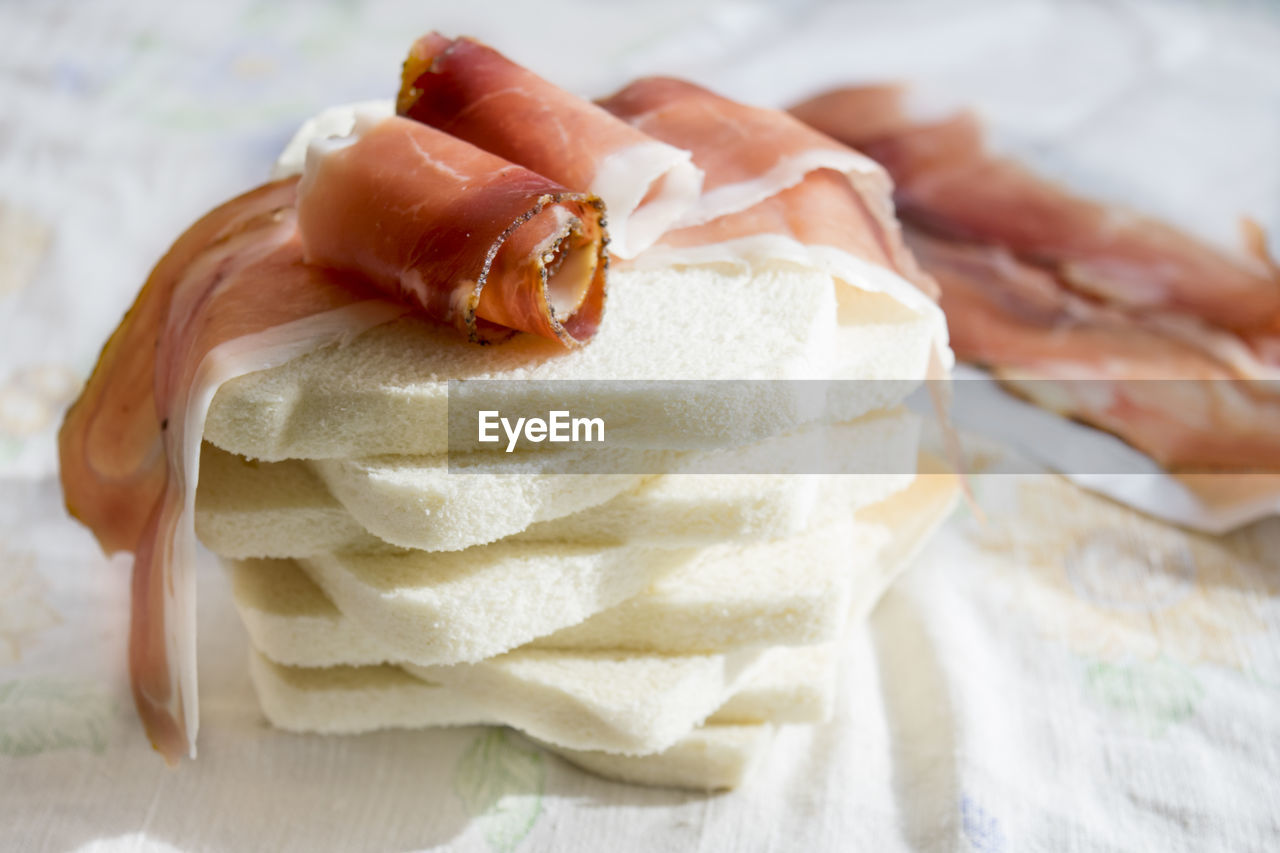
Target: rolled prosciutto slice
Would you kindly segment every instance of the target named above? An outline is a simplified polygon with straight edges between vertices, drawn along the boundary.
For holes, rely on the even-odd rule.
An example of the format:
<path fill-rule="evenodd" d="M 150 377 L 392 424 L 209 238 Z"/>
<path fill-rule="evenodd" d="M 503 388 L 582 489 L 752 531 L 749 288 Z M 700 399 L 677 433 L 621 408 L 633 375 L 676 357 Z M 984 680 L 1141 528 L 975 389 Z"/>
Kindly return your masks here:
<path fill-rule="evenodd" d="M 237 376 L 278 365 L 323 345 L 340 342 L 403 314 L 408 308 L 370 293 L 358 280 L 304 264 L 294 214 L 296 179 L 266 185 L 224 204 L 192 226 L 157 264 L 130 311 L 107 343 L 82 394 L 69 411 L 59 434 L 61 480 L 69 512 L 92 530 L 105 552 L 133 552 L 132 607 L 128 657 L 136 708 L 153 745 L 171 763 L 185 753 L 194 756 L 198 719 L 195 651 L 194 502 L 205 413 L 219 385 Z"/>
<path fill-rule="evenodd" d="M 298 219 L 307 262 L 355 272 L 385 292 L 436 319 L 455 324 L 474 340 L 488 340 L 514 330 L 557 339 L 572 347 L 589 339 L 598 327 L 604 308 L 607 264 L 603 206 L 595 196 L 572 192 L 550 179 L 423 124 L 404 118 L 360 113 L 349 136 L 317 139 L 309 148 L 299 190 Z"/>
<path fill-rule="evenodd" d="M 415 43 L 405 63 L 397 105 L 398 114 L 435 127 L 580 192 L 590 192 L 603 199 L 608 209 L 612 253 L 628 259 L 650 245 L 699 199 L 702 177 L 684 150 L 658 141 L 619 120 L 588 101 L 564 91 L 484 45 L 467 38 L 450 39 L 432 32 Z"/>
<path fill-rule="evenodd" d="M 991 155 L 984 147 L 980 125 L 972 113 L 962 113 L 939 123 L 913 123 L 903 110 L 901 88 L 881 86 L 836 90 L 792 107 L 792 114 L 821 131 L 860 149 L 887 167 L 897 187 L 895 197 L 902 220 L 941 236 L 1002 247 L 1028 263 L 1053 269 L 1061 283 L 1082 294 L 1137 312 L 1156 310 L 1196 315 L 1209 324 L 1240 332 L 1280 331 L 1280 272 L 1259 252 L 1233 257 L 1159 221 L 1082 198 L 1007 159 Z"/>

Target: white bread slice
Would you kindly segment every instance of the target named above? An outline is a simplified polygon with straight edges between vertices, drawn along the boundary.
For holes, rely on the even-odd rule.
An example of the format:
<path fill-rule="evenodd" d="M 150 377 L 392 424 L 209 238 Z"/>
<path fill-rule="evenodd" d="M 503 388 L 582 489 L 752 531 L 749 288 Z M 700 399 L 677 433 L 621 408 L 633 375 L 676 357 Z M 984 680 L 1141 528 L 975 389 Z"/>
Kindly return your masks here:
<path fill-rule="evenodd" d="M 500 714 L 446 688 L 428 684 L 395 667 L 342 667 L 323 669 L 290 668 L 276 664 L 251 651 L 249 671 L 264 714 L 273 725 L 287 731 L 349 734 L 387 728 L 412 728 L 494 722 Z M 663 752 L 641 756 L 571 749 L 539 741 L 542 746 L 587 770 L 618 781 L 709 790 L 735 787 L 742 781 L 772 741 L 773 726 L 707 723 L 693 730 Z M 738 693 L 746 695 L 742 704 L 749 706 L 749 684 Z"/>
<path fill-rule="evenodd" d="M 647 476 L 636 474 L 547 474 L 562 464 L 560 454 L 526 454 L 511 463 L 503 459 L 489 465 L 478 458 L 465 474 L 452 469 L 448 457 L 373 457 L 349 460 L 315 460 L 311 466 L 330 492 L 365 529 L 393 545 L 427 551 L 455 551 L 500 540 L 541 521 L 569 515 L 603 503 L 643 483 Z M 655 461 L 653 471 L 663 467 Z"/>
<path fill-rule="evenodd" d="M 536 522 L 512 536 L 524 541 L 653 542 L 679 548 L 724 540 L 775 538 L 795 533 L 807 526 L 818 498 L 818 476 L 730 474 L 691 474 L 650 477 L 606 502 L 572 514 Z M 223 557 L 303 557 L 326 552 L 376 553 L 393 550 L 389 543 L 373 535 L 333 497 L 308 463 L 294 459 L 270 464 L 235 456 L 206 443 L 203 449 L 196 518 L 197 532 L 206 545 Z M 406 499 L 404 484 L 413 465 L 401 466 L 397 478 L 394 462 L 373 467 L 364 462 L 347 485 L 348 495 L 374 527 L 406 547 L 493 537 L 496 530 L 484 531 L 478 518 L 463 526 L 438 490 L 449 485 L 466 489 L 470 476 L 414 476 L 420 488 Z M 840 478 L 838 485 L 826 484 L 828 498 L 855 508 L 875 502 L 908 485 L 913 475 L 918 420 L 909 413 L 899 410 L 867 416 L 830 432 L 852 450 L 831 461 L 895 471 L 891 474 Z M 760 465 L 754 458 L 775 451 L 778 441 L 727 452 L 729 470 Z M 529 512 L 558 512 L 563 505 L 559 491 L 534 497 L 532 488 L 515 496 L 543 503 Z M 502 519 L 500 530 L 518 522 Z M 452 523 L 454 532 L 434 530 Z M 405 508 L 402 501 L 418 506 L 416 512 Z"/>
<path fill-rule="evenodd" d="M 871 560 L 888 537 L 884 531 L 864 525 L 848 528 L 834 524 L 808 533 L 803 547 L 789 541 L 765 543 L 746 560 L 688 561 L 637 595 L 574 626 L 531 640 L 525 648 L 576 650 L 612 649 L 677 654 L 731 650 L 746 645 L 803 645 L 833 638 L 853 596 L 863 597 L 855 580 L 861 576 L 880 577 Z M 403 662 L 407 658 L 342 613 L 296 563 L 289 561 L 247 560 L 228 561 L 236 605 L 255 646 L 271 659 L 289 665 L 315 667 Z"/>
<path fill-rule="evenodd" d="M 509 723 L 517 695 L 529 696 L 526 690 L 491 701 L 452 686 L 427 681 L 397 666 L 292 667 L 274 662 L 254 648 L 250 656 L 250 672 L 266 717 L 277 727 L 290 731 L 332 734 L 352 734 L 383 729 Z M 777 647 L 757 655 L 753 667 L 722 697 L 723 703 L 706 717 L 706 724 L 742 725 L 763 722 L 816 723 L 829 719 L 832 710 L 839 643 L 807 647 Z M 566 699 L 556 694 L 554 686 L 559 679 L 551 679 L 541 703 L 561 707 L 543 711 L 544 717 L 560 716 L 571 727 L 576 716 L 589 726 L 599 725 L 586 719 L 597 712 L 587 707 L 570 707 L 576 698 Z M 614 667 L 625 674 L 630 669 L 623 660 Z M 675 703 L 682 694 L 677 690 L 667 695 Z M 634 669 L 643 670 L 646 664 L 638 660 Z M 575 662 L 570 658 L 565 667 L 571 670 Z M 663 680 L 682 688 L 678 680 Z M 630 693 L 634 688 L 624 684 L 623 690 Z"/>
<path fill-rule="evenodd" d="M 274 369 L 238 378 L 222 386 L 211 405 L 205 437 L 227 450 L 254 458 L 341 458 L 378 453 L 433 454 L 447 452 L 448 381 L 475 379 L 549 380 L 762 379 L 825 378 L 836 324 L 834 285 L 828 274 L 782 268 L 751 273 L 714 270 L 610 272 L 608 305 L 601 327 L 589 346 L 567 351 L 560 343 L 523 335 L 483 348 L 470 343 L 453 329 L 407 318 L 362 334 L 345 346 L 321 350 Z M 616 402 L 661 412 L 662 387 L 616 382 Z M 683 421 L 696 430 L 700 401 L 691 395 L 688 408 L 670 410 L 674 420 L 649 424 L 655 432 L 673 434 Z M 591 414 L 612 420 L 608 402 L 615 394 L 605 394 Z M 633 420 L 619 411 L 617 422 Z"/>
<path fill-rule="evenodd" d="M 575 749 L 535 738 L 536 742 L 584 769 L 621 781 L 712 790 L 739 785 L 771 740 L 773 722 L 816 723 L 830 719 L 834 699 L 836 644 L 768 651 L 729 699 L 703 723 L 660 752 L 641 755 Z M 421 681 L 392 666 L 313 669 L 280 666 L 253 652 L 249 669 L 265 715 L 276 727 L 299 732 L 352 733 L 385 728 L 411 728 L 505 722 L 511 703 L 507 700 L 491 706 L 450 688 Z"/>
<path fill-rule="evenodd" d="M 515 653 L 476 665 L 448 668 L 343 667 L 316 669 L 284 667 L 255 653 L 250 665 L 264 711 L 273 723 L 289 730 L 347 734 L 385 728 L 495 724 L 509 725 L 543 742 L 567 748 L 634 755 L 662 752 L 701 724 L 752 724 L 760 722 L 815 723 L 830 718 L 834 693 L 834 650 L 799 648 L 709 656 L 664 657 L 544 652 Z"/>
<path fill-rule="evenodd" d="M 206 442 L 202 447 L 195 517 L 196 533 L 204 545 L 221 556 L 232 558 L 273 557 L 297 557 L 336 551 L 366 553 L 394 552 L 400 549 L 373 536 L 348 513 L 304 462 L 293 460 L 271 463 L 259 462 L 230 454 Z"/>
<path fill-rule="evenodd" d="M 570 515 L 534 523 L 505 539 L 510 542 L 649 543 L 673 547 L 697 546 L 728 539 L 751 540 L 789 535 L 806 527 L 818 499 L 819 481 L 816 477 L 775 477 L 756 475 L 648 476 L 638 485 L 605 502 Z M 382 553 L 402 550 L 371 534 L 347 511 L 303 461 L 258 462 L 230 454 L 206 443 L 202 455 L 201 481 L 197 499 L 196 528 L 203 543 L 220 556 L 231 558 L 296 558 L 329 552 Z M 910 482 L 910 471 L 868 485 L 863 502 L 878 500 L 882 492 Z M 385 492 L 378 499 L 389 500 Z"/>
<path fill-rule="evenodd" d="M 732 436 L 734 424 L 706 413 L 719 411 L 723 389 L 712 382 L 688 387 L 673 401 L 669 386 L 626 380 L 813 379 L 835 378 L 921 380 L 939 321 L 885 307 L 886 297 L 843 288 L 838 310 L 831 276 L 801 267 L 776 265 L 739 270 L 719 266 L 611 271 L 608 311 L 592 345 L 568 351 L 557 343 L 522 335 L 485 348 L 468 343 L 454 332 L 411 317 L 368 331 L 343 346 L 325 348 L 273 369 L 246 375 L 223 385 L 210 405 L 205 437 L 223 449 L 256 459 L 343 458 L 381 454 L 428 455 L 447 452 L 448 381 L 473 379 L 614 380 L 593 386 L 582 402 L 613 426 L 608 439 L 618 445 L 665 446 L 671 436 L 686 436 L 690 447 L 708 439 L 721 443 L 739 443 L 787 431 L 804 422 L 807 398 L 799 384 L 754 387 L 764 398 L 748 404 L 754 418 L 743 419 L 741 436 Z M 856 390 L 864 399 L 846 401 L 841 420 L 893 405 L 907 393 L 900 383 L 864 382 Z M 529 410 L 528 389 L 514 381 L 503 391 L 512 398 L 498 408 Z M 778 398 L 778 393 L 797 393 L 800 399 Z"/>
<path fill-rule="evenodd" d="M 841 625 L 861 575 L 879 575 L 873 561 L 887 534 L 845 518 L 788 538 L 749 545 L 723 544 L 693 552 L 664 549 L 540 545 L 542 556 L 519 559 L 523 548 L 504 542 L 481 550 L 495 555 L 487 562 L 472 552 L 444 555 L 409 554 L 396 557 L 323 557 L 305 562 L 306 572 L 290 561 L 251 560 L 230 562 L 236 605 L 255 645 L 275 661 L 302 666 L 411 662 L 428 664 L 478 660 L 520 646 L 574 650 L 626 649 L 643 652 L 680 654 L 730 650 L 747 645 L 815 643 L 833 639 Z M 456 567 L 466 557 L 472 571 L 450 578 L 430 566 Z"/>
<path fill-rule="evenodd" d="M 473 662 L 507 651 L 636 596 L 665 573 L 720 546 L 704 549 L 672 549 L 644 546 L 500 542 L 486 547 L 459 552 L 432 553 L 417 551 L 391 555 L 314 555 L 298 562 L 348 619 L 393 651 L 395 659 L 427 664 Z"/>
<path fill-rule="evenodd" d="M 742 686 L 763 659 L 766 649 L 753 647 L 723 654 L 683 655 L 647 655 L 619 652 L 574 652 L 522 649 L 472 664 L 424 667 L 408 664 L 403 668 L 415 677 L 441 685 L 493 709 L 500 709 L 502 722 L 544 741 L 571 748 L 629 754 L 646 754 L 664 750 L 704 721 Z"/>
<path fill-rule="evenodd" d="M 519 454 L 469 454 L 465 460 L 443 457 L 380 457 L 351 460 L 315 460 L 309 463 L 330 491 L 367 531 L 394 545 L 423 550 L 456 550 L 512 536 L 539 522 L 564 517 L 598 505 L 637 486 L 644 478 L 621 474 L 564 474 L 563 458 L 587 453 L 578 451 Z M 677 476 L 714 475 L 722 481 L 702 484 L 710 489 L 733 488 L 724 481 L 759 471 L 774 477 L 774 483 L 785 484 L 790 472 L 906 474 L 915 470 L 919 420 L 909 412 L 893 410 L 864 416 L 852 422 L 809 427 L 748 446 L 684 454 L 656 451 L 620 451 L 631 459 L 647 458 L 646 470 L 675 471 Z M 870 480 L 850 481 L 853 496 Z M 625 515 L 614 517 L 625 528 L 629 523 Z M 796 488 L 793 481 L 782 488 Z"/>
<path fill-rule="evenodd" d="M 706 791 L 729 790 L 741 785 L 766 753 L 774 738 L 774 727 L 768 724 L 750 725 L 708 724 L 698 728 L 663 752 L 645 756 L 627 756 L 595 751 L 579 751 L 548 744 L 541 745 L 580 768 L 605 778 L 627 783 L 656 787 L 670 787 Z"/>
<path fill-rule="evenodd" d="M 879 576 L 879 554 L 889 540 L 888 530 L 859 523 L 847 516 L 842 521 L 820 524 L 803 533 L 741 550 L 737 559 L 703 560 L 681 566 L 654 583 L 645 593 L 533 642 L 534 647 L 565 650 L 616 649 L 647 653 L 686 653 L 698 651 L 722 651 L 753 645 L 803 645 L 828 642 L 840 636 L 854 596 L 860 594 L 864 576 Z"/>

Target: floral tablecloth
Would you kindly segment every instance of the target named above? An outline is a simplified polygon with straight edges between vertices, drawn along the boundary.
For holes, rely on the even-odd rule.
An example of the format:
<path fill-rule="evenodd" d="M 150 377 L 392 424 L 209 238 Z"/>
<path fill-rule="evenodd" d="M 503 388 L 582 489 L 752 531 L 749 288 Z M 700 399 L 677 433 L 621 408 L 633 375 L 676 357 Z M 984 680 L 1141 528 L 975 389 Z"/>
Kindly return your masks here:
<path fill-rule="evenodd" d="M 185 224 L 222 199 L 261 180 L 297 122 L 328 103 L 386 96 L 410 39 L 431 27 L 476 34 L 571 89 L 598 95 L 640 73 L 683 73 L 742 98 L 779 104 L 831 81 L 900 77 L 918 81 L 924 101 L 978 104 L 994 127 L 997 144 L 1099 195 L 1140 206 L 1227 243 L 1240 213 L 1280 227 L 1280 16 L 1269 3 L 687 3 L 300 3 L 18 2 L 0 4 L 0 435 L 0 849 L 79 850 L 900 850 L 1263 850 L 1280 848 L 1280 520 L 1267 520 L 1221 538 L 1188 533 L 1097 497 L 1051 475 L 1001 475 L 998 453 L 973 480 L 976 504 L 959 510 L 851 642 L 836 722 L 817 728 L 787 728 L 746 788 L 717 797 L 631 787 L 594 779 L 504 730 L 463 729 L 336 738 L 297 737 L 269 729 L 258 711 L 246 673 L 247 648 L 220 569 L 207 559 L 200 578 L 202 728 L 199 760 L 170 771 L 147 747 L 134 717 L 124 669 L 128 563 L 101 557 L 88 533 L 66 517 L 55 482 L 55 424 L 152 262 Z"/>

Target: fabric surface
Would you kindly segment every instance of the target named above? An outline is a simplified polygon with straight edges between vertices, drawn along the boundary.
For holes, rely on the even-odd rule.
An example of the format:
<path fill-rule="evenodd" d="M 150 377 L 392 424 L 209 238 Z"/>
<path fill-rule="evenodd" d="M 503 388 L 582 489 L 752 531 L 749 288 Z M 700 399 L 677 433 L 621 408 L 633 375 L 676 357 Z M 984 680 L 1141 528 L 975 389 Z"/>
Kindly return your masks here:
<path fill-rule="evenodd" d="M 200 572 L 201 757 L 170 771 L 144 743 L 124 673 L 129 565 L 102 557 L 89 534 L 65 516 L 55 480 L 55 426 L 152 263 L 185 225 L 216 203 L 260 181 L 298 122 L 329 103 L 389 96 L 409 41 L 427 28 L 473 33 L 573 90 L 597 96 L 641 73 L 682 73 L 739 98 L 780 104 L 834 82 L 900 77 L 918 81 L 925 107 L 974 102 L 992 123 L 998 145 L 1097 195 L 1138 206 L 1231 245 L 1237 215 L 1249 213 L 1275 232 L 1280 219 L 1280 23 L 1274 6 L 1261 3 L 749 3 L 545 4 L 352 3 L 8 2 L 0 11 L 0 373 L 0 849 L 11 850 L 956 850 L 1268 850 L 1280 846 L 1280 523 L 1271 518 L 1219 538 L 1170 527 L 1050 475 L 1000 475 L 1010 460 L 993 449 L 973 482 L 975 507 L 961 507 L 851 642 L 836 722 L 786 729 L 744 789 L 713 797 L 599 781 L 505 730 L 474 728 L 333 738 L 290 736 L 265 725 L 248 682 L 246 641 L 221 570 L 207 558 Z"/>

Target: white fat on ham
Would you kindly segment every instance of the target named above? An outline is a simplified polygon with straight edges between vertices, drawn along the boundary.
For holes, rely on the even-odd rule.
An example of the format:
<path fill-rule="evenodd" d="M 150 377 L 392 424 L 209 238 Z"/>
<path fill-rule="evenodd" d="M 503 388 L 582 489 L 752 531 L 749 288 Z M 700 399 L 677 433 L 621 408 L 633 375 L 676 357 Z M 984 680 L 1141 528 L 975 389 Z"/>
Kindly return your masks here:
<path fill-rule="evenodd" d="M 390 100 L 381 99 L 328 107 L 303 123 L 285 147 L 273 167 L 270 176 L 273 181 L 302 174 L 310 145 L 314 140 L 349 137 L 355 129 L 358 116 L 373 122 L 394 116 L 394 105 Z"/>
<path fill-rule="evenodd" d="M 890 183 L 883 169 L 875 161 L 852 149 L 818 148 L 782 157 L 766 172 L 750 179 L 721 185 L 706 191 L 678 222 L 678 227 L 699 225 L 730 214 L 745 210 L 801 182 L 808 175 L 818 170 L 829 169 L 840 173 L 856 186 L 864 186 L 875 192 L 864 193 L 864 199 L 881 196 L 887 200 L 879 213 L 886 213 L 892 220 L 893 208 L 887 201 Z"/>
<path fill-rule="evenodd" d="M 171 699 L 181 701 L 191 757 L 195 758 L 198 727 L 198 689 L 196 647 L 196 602 L 194 568 L 196 556 L 195 507 L 203 429 L 209 406 L 219 387 L 238 376 L 275 367 L 321 347 L 345 342 L 370 328 L 391 321 L 407 310 L 394 304 L 371 299 L 295 321 L 265 331 L 229 340 L 209 351 L 201 363 L 187 395 L 184 418 L 170 427 L 181 431 L 171 447 L 180 448 L 181 458 L 171 462 L 182 501 L 171 544 L 172 583 L 166 585 L 169 618 L 165 620 L 166 642 L 173 681 L 181 686 Z"/>
<path fill-rule="evenodd" d="M 690 153 L 665 143 L 654 141 L 635 145 L 610 154 L 601 161 L 588 189 L 605 202 L 610 234 L 609 251 L 620 258 L 632 258 L 653 244 L 700 200 L 703 174 L 692 162 Z"/>

